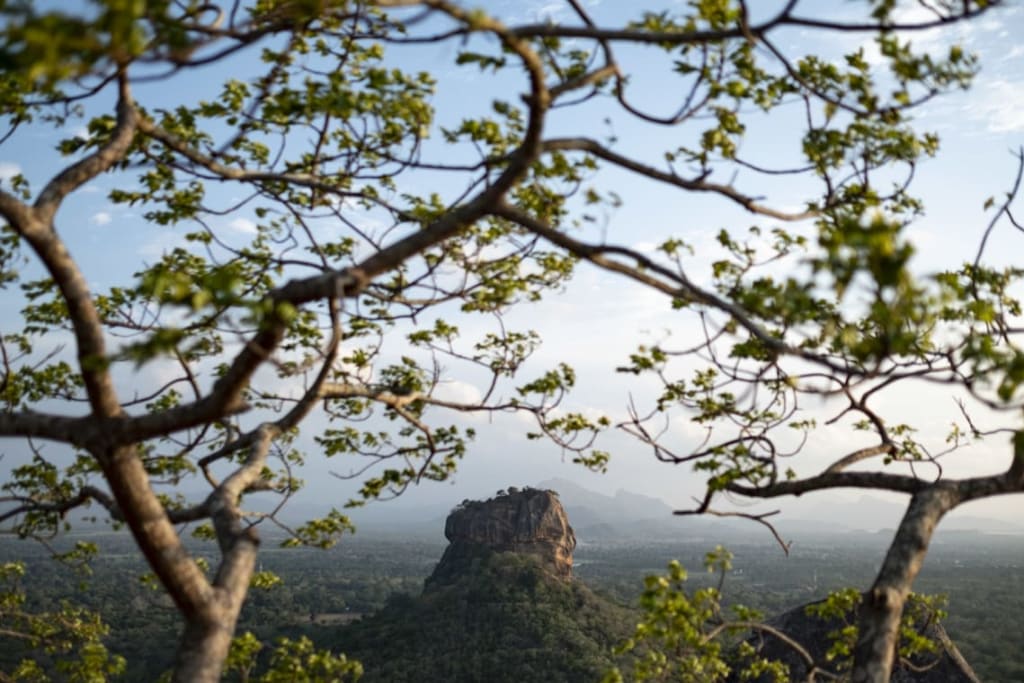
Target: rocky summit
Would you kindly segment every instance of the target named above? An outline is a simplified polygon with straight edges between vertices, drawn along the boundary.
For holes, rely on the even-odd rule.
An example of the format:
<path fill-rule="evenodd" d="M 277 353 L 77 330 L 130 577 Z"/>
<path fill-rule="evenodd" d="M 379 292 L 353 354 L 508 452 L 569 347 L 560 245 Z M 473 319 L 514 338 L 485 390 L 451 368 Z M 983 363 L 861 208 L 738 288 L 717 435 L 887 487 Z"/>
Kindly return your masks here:
<path fill-rule="evenodd" d="M 468 567 L 490 553 L 512 553 L 534 557 L 542 569 L 559 578 L 568 579 L 572 577 L 573 554 L 576 544 L 576 539 L 566 513 L 554 491 L 530 488 L 519 489 L 510 488 L 485 501 L 464 501 L 451 512 L 446 521 L 445 534 L 449 544 L 428 583 L 443 582 L 466 571 Z"/>

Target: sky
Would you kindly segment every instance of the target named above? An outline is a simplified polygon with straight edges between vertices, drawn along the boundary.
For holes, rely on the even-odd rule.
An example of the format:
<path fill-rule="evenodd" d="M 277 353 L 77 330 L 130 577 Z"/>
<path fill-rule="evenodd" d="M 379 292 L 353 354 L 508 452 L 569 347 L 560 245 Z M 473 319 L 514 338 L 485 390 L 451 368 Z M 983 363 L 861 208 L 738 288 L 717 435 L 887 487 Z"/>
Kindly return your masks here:
<path fill-rule="evenodd" d="M 1011 151 L 1024 144 L 1024 8 L 1014 3 L 987 18 L 945 32 L 931 31 L 913 36 L 916 44 L 938 49 L 952 38 L 980 56 L 982 70 L 969 93 L 953 93 L 925 106 L 916 117 L 920 126 L 940 133 L 941 153 L 919 167 L 914 188 L 926 201 L 926 215 L 909 229 L 919 251 L 913 266 L 922 274 L 972 259 L 988 216 L 981 208 L 989 196 L 1001 197 L 1017 170 Z M 654 384 L 617 373 L 639 341 L 684 346 L 693 324 L 679 321 L 664 297 L 583 265 L 564 291 L 508 313 L 506 323 L 513 328 L 534 327 L 545 341 L 526 369 L 526 375 L 564 360 L 576 367 L 578 386 L 565 408 L 624 420 L 631 398 L 641 405 L 653 396 Z M 480 434 L 451 482 L 426 484 L 405 494 L 399 505 L 410 506 L 491 495 L 497 489 L 562 477 L 608 494 L 621 488 L 659 497 L 682 508 L 701 492 L 701 480 L 686 468 L 656 463 L 650 452 L 620 431 L 608 434 L 600 444 L 614 456 L 605 475 L 585 471 L 549 443 L 526 440 L 521 416 L 465 418 Z M 100 290 L 182 242 L 189 225 L 155 230 L 130 208 L 111 204 L 105 197 L 119 182 L 112 174 L 85 186 L 64 208 L 58 222 L 91 283 Z M 750 217 L 717 200 L 685 196 L 618 172 L 600 178 L 623 198 L 623 207 L 599 221 L 592 236 L 648 252 L 671 230 L 695 246 L 694 279 L 703 281 L 719 227 L 751 224 Z M 491 98 L 518 83 L 512 76 L 491 76 L 451 65 L 458 46 L 447 43 L 393 52 L 395 63 L 433 71 L 438 77 L 438 119 L 443 122 L 488 107 Z M 585 111 L 552 116 L 552 131 L 563 135 L 581 131 L 596 138 L 614 132 L 619 148 L 658 164 L 660 152 L 673 143 L 663 129 L 654 129 L 598 103 Z M 952 394 L 938 387 L 915 385 L 891 397 L 887 407 L 939 441 L 959 414 Z M 38 185 L 52 172 L 56 159 L 52 130 L 30 129 L 0 146 L 0 180 L 22 172 Z M 245 58 L 210 69 L 187 84 L 139 86 L 136 97 L 148 107 L 171 106 L 180 98 L 214 97 L 223 78 L 251 67 Z M 665 71 L 658 68 L 654 50 L 622 50 L 621 57 L 639 101 L 656 108 L 672 109 Z M 792 152 L 793 114 L 785 112 L 757 124 L 741 151 L 767 163 Z M 778 40 L 790 53 L 811 52 L 836 55 L 864 45 L 869 60 L 879 59 L 864 35 L 787 30 Z M 301 499 L 305 504 L 342 503 L 353 493 L 354 485 L 327 475 L 346 472 L 346 464 L 313 459 L 303 475 L 310 484 Z M 483 6 L 507 21 L 570 21 L 567 2 L 494 0 Z M 997 470 L 1006 464 L 1007 448 L 996 439 L 950 459 L 946 471 L 956 477 Z M 848 430 L 822 429 L 812 435 L 800 467 L 803 473 L 815 472 L 836 457 L 835 445 L 848 437 Z M 807 188 L 787 180 L 753 186 L 776 206 L 798 208 Z M 1013 263 L 1020 250 L 1020 237 L 1003 228 L 994 235 L 988 253 L 991 264 Z M 1022 502 L 1016 498 L 972 504 L 964 512 L 1011 519 Z M 670 437 L 681 445 L 698 443 L 702 432 L 684 415 L 674 415 L 668 424 Z M 600 23 L 622 24 L 624 8 L 637 5 L 604 0 L 586 3 Z M 242 240 L 253 230 L 251 215 L 224 216 L 218 227 Z M 126 393 L 160 378 L 157 371 L 143 369 L 137 377 L 121 377 Z M 470 396 L 481 389 L 464 379 L 445 388 L 453 396 Z M 0 314 L 17 321 L 18 302 L 0 300 Z M 853 12 L 854 3 L 807 3 L 810 13 L 824 6 Z M 23 455 L 17 444 L 0 445 L 10 465 Z M 110 94 L 105 92 L 91 107 L 109 107 Z M 483 321 L 459 320 L 467 334 Z M 824 415 L 825 406 L 810 406 L 809 415 Z M 437 138 L 426 151 L 437 152 L 443 147 Z M 755 3 L 766 12 L 774 3 Z"/>

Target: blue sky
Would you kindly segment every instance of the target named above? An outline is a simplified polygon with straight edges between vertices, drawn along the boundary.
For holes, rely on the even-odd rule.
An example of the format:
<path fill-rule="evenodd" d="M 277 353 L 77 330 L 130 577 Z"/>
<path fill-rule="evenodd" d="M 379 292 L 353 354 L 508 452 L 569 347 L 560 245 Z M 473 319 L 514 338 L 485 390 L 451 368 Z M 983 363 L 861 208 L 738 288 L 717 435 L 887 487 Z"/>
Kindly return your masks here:
<path fill-rule="evenodd" d="M 922 274 L 971 260 L 987 218 L 981 207 L 988 197 L 1003 195 L 1017 169 L 1010 151 L 1024 145 L 1024 13 L 1017 3 L 984 19 L 943 33 L 936 31 L 914 35 L 915 43 L 937 49 L 953 38 L 980 55 L 982 69 L 970 93 L 955 93 L 925 106 L 918 115 L 919 126 L 938 132 L 943 142 L 939 157 L 920 165 L 914 189 L 926 200 L 927 214 L 909 229 L 920 251 L 914 265 Z M 576 367 L 580 382 L 568 408 L 622 419 L 630 395 L 642 401 L 654 387 L 614 372 L 639 342 L 682 339 L 693 329 L 672 314 L 667 299 L 606 274 L 582 266 L 565 292 L 508 314 L 510 327 L 535 327 L 546 341 L 526 372 L 566 360 Z M 518 416 L 472 420 L 481 435 L 451 484 L 432 484 L 408 495 L 409 503 L 487 495 L 497 489 L 562 476 L 603 492 L 623 488 L 662 497 L 681 506 L 700 491 L 700 481 L 686 470 L 660 464 L 623 434 L 611 434 L 604 445 L 615 456 L 607 475 L 590 474 L 562 459 L 556 448 L 523 438 L 524 424 Z M 97 290 L 123 279 L 142 262 L 152 262 L 165 250 L 180 244 L 188 226 L 150 227 L 130 208 L 111 205 L 105 195 L 120 182 L 112 174 L 98 179 L 66 203 L 57 224 Z M 680 194 L 619 173 L 609 173 L 598 180 L 622 196 L 624 203 L 588 236 L 648 251 L 671 231 L 696 246 L 695 280 L 712 259 L 713 237 L 720 227 L 752 224 L 750 216 L 717 199 Z M 457 46 L 446 44 L 394 52 L 395 62 L 435 72 L 439 80 L 438 109 L 442 123 L 487 107 L 493 96 L 514 97 L 517 80 L 511 75 L 498 78 L 451 66 Z M 647 126 L 610 108 L 595 105 L 586 112 L 552 117 L 553 133 L 601 136 L 614 129 L 618 148 L 657 164 L 673 133 Z M 22 172 L 39 188 L 55 167 L 54 131 L 31 128 L 0 147 L 0 179 Z M 139 87 L 135 96 L 147 107 L 171 106 L 181 98 L 192 100 L 214 97 L 224 76 L 244 73 L 251 65 L 245 57 L 179 81 Z M 958 414 L 952 395 L 933 386 L 916 386 L 892 397 L 891 408 L 926 433 L 943 434 Z M 742 148 L 743 155 L 768 163 L 791 153 L 800 133 L 786 111 L 760 123 Z M 633 85 L 639 100 L 656 107 L 673 94 L 654 50 L 622 50 L 624 67 L 636 75 Z M 777 42 L 793 54 L 806 51 L 833 57 L 864 44 L 872 56 L 866 36 L 789 30 Z M 569 20 L 567 5 L 557 0 L 532 1 L 496 0 L 484 6 L 508 20 Z M 1005 446 L 995 440 L 949 462 L 949 474 L 962 475 L 1002 467 L 1006 460 Z M 323 475 L 326 468 L 318 463 L 303 474 L 311 483 L 308 499 L 343 501 L 353 487 Z M 769 183 L 749 179 L 775 206 L 798 207 L 809 187 L 788 180 Z M 1019 262 L 1020 237 L 1005 229 L 995 234 L 988 253 L 993 264 Z M 812 439 L 802 471 L 810 472 L 824 465 L 839 432 L 820 431 Z M 624 9 L 636 3 L 587 2 L 599 23 L 621 24 Z M 251 229 L 251 215 L 224 216 L 219 227 L 243 240 Z M 681 444 L 700 438 L 699 430 L 682 415 L 668 425 Z M 971 514 L 1013 515 L 1014 500 L 985 502 L 968 509 Z M 473 396 L 471 375 L 446 388 L 452 396 Z M 824 7 L 852 13 L 857 3 L 813 3 L 809 12 Z M 20 302 L 0 300 L 0 312 L 13 321 Z M 159 372 L 124 378 L 125 387 L 158 379 Z M 90 107 L 109 107 L 109 92 Z M 460 319 L 459 324 L 468 334 L 476 322 Z"/>

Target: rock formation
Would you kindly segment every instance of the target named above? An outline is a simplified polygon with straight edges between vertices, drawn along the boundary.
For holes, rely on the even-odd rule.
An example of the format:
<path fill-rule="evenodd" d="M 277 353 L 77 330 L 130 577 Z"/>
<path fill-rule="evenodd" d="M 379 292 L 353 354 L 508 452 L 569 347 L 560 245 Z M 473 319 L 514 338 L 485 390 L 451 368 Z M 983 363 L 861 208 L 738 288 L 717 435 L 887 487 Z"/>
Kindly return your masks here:
<path fill-rule="evenodd" d="M 931 623 L 922 634 L 939 645 L 939 653 L 916 657 L 909 666 L 898 663 L 894 668 L 890 683 L 980 683 L 978 678 L 939 623 Z M 829 633 L 840 627 L 839 623 L 807 614 L 807 605 L 803 605 L 770 619 L 767 623 L 802 645 L 820 666 L 827 666 L 825 655 L 830 646 Z M 758 654 L 769 659 L 783 661 L 789 666 L 791 681 L 804 681 L 808 673 L 805 660 L 793 651 L 791 647 L 770 635 L 758 635 L 748 641 L 758 650 Z M 756 681 L 769 681 L 766 676 Z M 739 680 L 735 677 L 729 680 Z"/>
<path fill-rule="evenodd" d="M 572 554 L 577 542 L 562 505 L 552 490 L 510 489 L 485 502 L 464 501 L 448 517 L 444 531 L 450 543 L 420 596 L 393 597 L 381 611 L 343 627 L 331 647 L 363 662 L 366 683 L 403 683 L 417 681 L 443 681 L 447 683 L 516 683 L 539 681 L 546 683 L 580 683 L 598 680 L 618 662 L 612 648 L 630 635 L 635 614 L 590 591 L 582 580 L 572 580 Z"/>
<path fill-rule="evenodd" d="M 526 488 L 522 490 L 511 488 L 486 501 L 465 501 L 453 510 L 446 520 L 445 534 L 450 543 L 428 583 L 442 581 L 463 571 L 475 561 L 489 553 L 508 552 L 535 557 L 542 568 L 557 577 L 568 580 L 572 575 L 572 554 L 577 542 L 565 512 L 554 491 Z"/>

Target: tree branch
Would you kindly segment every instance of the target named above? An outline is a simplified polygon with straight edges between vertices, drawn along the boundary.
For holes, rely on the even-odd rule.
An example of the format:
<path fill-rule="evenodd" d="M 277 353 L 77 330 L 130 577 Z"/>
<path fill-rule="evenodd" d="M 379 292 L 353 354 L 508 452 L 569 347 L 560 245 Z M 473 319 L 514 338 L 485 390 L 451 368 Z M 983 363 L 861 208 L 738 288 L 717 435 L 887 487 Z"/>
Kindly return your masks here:
<path fill-rule="evenodd" d="M 616 153 L 591 138 L 563 138 L 544 141 L 544 151 L 578 151 L 588 153 L 635 173 L 685 190 L 718 194 L 723 196 L 740 205 L 749 212 L 786 221 L 799 221 L 817 216 L 820 211 L 806 211 L 799 213 L 789 213 L 776 210 L 758 203 L 755 198 L 743 194 L 730 185 L 706 182 L 703 177 L 692 180 L 683 178 L 673 173 L 668 173 Z"/>
<path fill-rule="evenodd" d="M 813 491 L 838 488 L 860 488 L 877 489 L 914 494 L 928 487 L 931 483 L 911 476 L 879 472 L 865 472 L 827 471 L 819 475 L 804 479 L 777 482 L 760 487 L 743 485 L 734 483 L 728 485 L 727 490 L 734 493 L 754 498 L 773 498 L 788 495 L 798 496 Z"/>
<path fill-rule="evenodd" d="M 130 93 L 127 73 L 122 72 L 118 79 L 118 96 L 116 125 L 109 140 L 97 151 L 62 171 L 47 183 L 34 205 L 36 214 L 41 222 L 47 225 L 51 223 L 60 204 L 65 197 L 79 187 L 108 170 L 123 159 L 133 140 L 139 118 Z"/>
<path fill-rule="evenodd" d="M 283 338 L 288 323 L 277 315 L 278 305 L 284 302 L 297 306 L 317 300 L 354 297 L 363 291 L 372 279 L 451 237 L 488 214 L 527 172 L 540 152 L 543 121 L 550 104 L 550 95 L 544 82 L 543 63 L 526 42 L 508 33 L 502 24 L 492 20 L 479 23 L 479 29 L 494 32 L 522 61 L 530 77 L 531 93 L 527 98 L 529 114 L 523 139 L 500 175 L 470 202 L 454 208 L 421 229 L 376 252 L 354 267 L 289 282 L 268 295 L 272 312 L 263 323 L 263 327 L 238 355 L 207 397 L 198 401 L 154 414 L 111 422 L 112 436 L 118 443 L 129 443 L 195 426 L 246 409 L 239 399 L 256 369 L 272 354 Z M 443 2 L 432 2 L 430 6 L 436 6 L 460 20 L 470 20 L 464 9 Z"/>
<path fill-rule="evenodd" d="M 0 413 L 0 437 L 32 437 L 79 445 L 83 445 L 87 439 L 87 431 L 91 422 L 88 418 L 72 417 L 28 411 Z"/>

